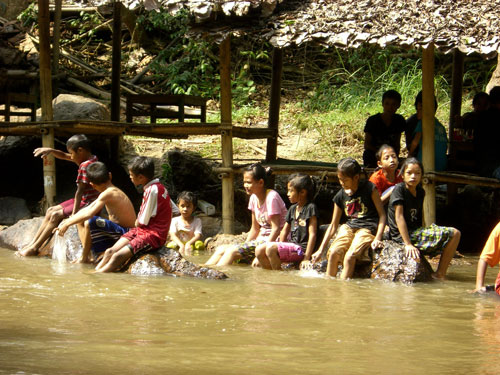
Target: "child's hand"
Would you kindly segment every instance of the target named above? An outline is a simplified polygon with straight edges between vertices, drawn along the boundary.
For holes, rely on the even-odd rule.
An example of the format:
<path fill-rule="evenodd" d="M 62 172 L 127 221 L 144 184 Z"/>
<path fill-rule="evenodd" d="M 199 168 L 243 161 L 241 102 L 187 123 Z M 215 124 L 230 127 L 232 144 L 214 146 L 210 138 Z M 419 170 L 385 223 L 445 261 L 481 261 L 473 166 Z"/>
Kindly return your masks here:
<path fill-rule="evenodd" d="M 379 240 L 375 239 L 376 240 L 373 240 L 371 244 L 371 248 L 374 250 L 378 248 L 383 248 L 384 246 L 383 242 Z"/>
<path fill-rule="evenodd" d="M 53 233 L 55 234 L 57 232 L 59 236 L 63 237 L 68 228 L 68 225 L 65 225 L 65 224 L 63 221 L 58 227 L 54 228 Z"/>
<path fill-rule="evenodd" d="M 419 257 L 420 254 L 418 249 L 412 245 L 411 244 L 409 245 L 405 245 L 405 247 L 406 255 L 414 259 L 420 258 Z"/>
<path fill-rule="evenodd" d="M 255 257 L 252 262 L 251 266 L 256 268 L 260 268 L 261 266 L 257 257 Z"/>
<path fill-rule="evenodd" d="M 484 286 L 480 287 L 477 287 L 473 290 L 469 292 L 474 293 L 483 294 L 487 292 L 487 288 Z"/>
<path fill-rule="evenodd" d="M 311 258 L 311 261 L 313 264 L 320 260 L 322 251 L 319 250 L 314 253 L 313 254 Z"/>
<path fill-rule="evenodd" d="M 52 153 L 52 148 L 44 147 L 40 147 L 42 148 L 36 148 L 33 152 L 34 156 L 36 157 L 41 156 L 39 157 L 45 158 L 51 151 Z"/>

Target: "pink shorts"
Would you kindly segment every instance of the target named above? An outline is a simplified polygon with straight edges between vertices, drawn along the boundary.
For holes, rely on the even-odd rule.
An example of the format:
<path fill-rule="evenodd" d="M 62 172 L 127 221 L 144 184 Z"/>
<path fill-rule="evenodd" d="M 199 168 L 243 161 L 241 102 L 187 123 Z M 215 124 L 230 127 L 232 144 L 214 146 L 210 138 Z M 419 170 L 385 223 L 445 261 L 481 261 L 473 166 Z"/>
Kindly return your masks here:
<path fill-rule="evenodd" d="M 495 290 L 498 295 L 500 295 L 500 271 L 495 282 Z"/>
<path fill-rule="evenodd" d="M 129 240 L 129 244 L 127 245 L 134 255 L 139 254 L 146 253 L 152 251 L 161 247 L 161 243 L 158 243 L 158 238 L 150 233 L 142 230 L 136 227 L 131 229 L 126 233 L 122 237 Z"/>
<path fill-rule="evenodd" d="M 71 216 L 73 212 L 74 204 L 74 198 L 72 198 L 61 203 L 58 205 L 62 207 L 64 216 L 67 217 Z M 84 207 L 86 205 L 82 203 L 84 202 L 80 202 L 80 209 Z"/>
<path fill-rule="evenodd" d="M 276 244 L 278 248 L 279 257 L 282 262 L 290 263 L 299 262 L 303 260 L 305 253 L 301 247 L 301 246 L 294 243 L 284 242 L 277 242 Z"/>

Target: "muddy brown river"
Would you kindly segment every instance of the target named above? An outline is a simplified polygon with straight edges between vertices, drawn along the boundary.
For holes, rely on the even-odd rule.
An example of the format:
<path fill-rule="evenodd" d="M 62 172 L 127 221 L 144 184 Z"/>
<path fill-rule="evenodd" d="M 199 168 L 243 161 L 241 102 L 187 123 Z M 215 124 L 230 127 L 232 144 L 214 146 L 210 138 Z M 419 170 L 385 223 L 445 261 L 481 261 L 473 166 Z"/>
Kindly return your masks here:
<path fill-rule="evenodd" d="M 449 281 L 407 286 L 400 284 L 368 280 L 339 281 L 327 279 L 303 272 L 272 272 L 235 266 L 225 268 L 230 280 L 216 281 L 169 277 L 141 277 L 124 274 L 93 274 L 90 265 L 61 265 L 49 259 L 19 259 L 11 251 L 0 249 L 0 374 L 331 374 L 500 374 L 500 298 L 468 294 L 474 283 L 476 259 L 471 257 L 472 265 L 452 266 L 449 270 Z M 493 283 L 497 269 L 489 269 L 487 282 Z M 191 257 L 194 262 L 204 262 L 208 257 Z"/>

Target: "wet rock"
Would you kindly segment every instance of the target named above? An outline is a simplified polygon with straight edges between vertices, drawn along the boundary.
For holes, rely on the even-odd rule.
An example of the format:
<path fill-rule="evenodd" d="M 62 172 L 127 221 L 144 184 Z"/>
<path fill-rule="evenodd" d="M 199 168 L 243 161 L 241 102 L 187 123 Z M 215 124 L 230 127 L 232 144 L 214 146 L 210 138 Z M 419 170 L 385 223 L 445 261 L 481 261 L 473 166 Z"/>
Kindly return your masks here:
<path fill-rule="evenodd" d="M 144 276 L 153 275 L 163 275 L 167 273 L 161 266 L 158 256 L 151 254 L 147 254 L 134 261 L 128 268 L 127 272 L 131 274 Z"/>
<path fill-rule="evenodd" d="M 223 234 L 219 234 L 214 237 L 213 240 L 208 243 L 207 247 L 207 251 L 212 252 L 214 252 L 219 246 L 226 245 L 236 245 L 245 242 L 247 235 L 247 233 L 242 233 L 237 235 Z"/>
<path fill-rule="evenodd" d="M 0 231 L 0 247 L 3 248 L 16 251 L 29 243 L 36 233 L 38 229 L 42 222 L 43 218 L 39 217 L 31 219 L 18 221 L 16 224 L 4 229 L 5 230 Z"/>
<path fill-rule="evenodd" d="M 59 94 L 53 101 L 53 116 L 55 121 L 60 120 L 75 120 L 79 119 L 90 120 L 110 120 L 110 113 L 108 108 L 103 104 L 93 99 L 77 95 L 67 94 Z M 37 112 L 37 117 L 41 115 L 41 108 Z"/>
<path fill-rule="evenodd" d="M 402 282 L 406 284 L 411 284 L 415 282 L 432 281 L 432 269 L 430 265 L 422 254 L 419 259 L 415 259 L 407 257 L 403 246 L 393 241 L 384 241 L 384 247 L 373 252 L 373 263 L 371 269 L 371 278 Z"/>
<path fill-rule="evenodd" d="M 26 202 L 23 198 L 9 197 L 0 197 L 0 224 L 7 225 L 12 225 L 19 221 L 23 219 L 31 219 L 31 213 L 27 206 Z"/>

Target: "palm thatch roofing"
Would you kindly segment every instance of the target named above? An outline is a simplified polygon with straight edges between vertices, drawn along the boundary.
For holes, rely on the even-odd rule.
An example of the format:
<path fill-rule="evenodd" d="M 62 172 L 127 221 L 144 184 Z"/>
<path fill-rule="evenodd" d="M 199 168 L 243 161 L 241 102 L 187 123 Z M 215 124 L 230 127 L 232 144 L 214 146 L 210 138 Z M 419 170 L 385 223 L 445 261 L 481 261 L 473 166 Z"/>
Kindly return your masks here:
<path fill-rule="evenodd" d="M 375 44 L 382 46 L 391 45 L 418 47 L 427 47 L 432 41 L 436 48 L 446 53 L 456 48 L 466 54 L 477 53 L 491 56 L 496 54 L 500 47 L 500 0 L 337 0 L 243 0 L 237 1 L 216 0 L 143 0 L 147 8 L 161 7 L 175 13 L 182 9 L 187 9 L 193 18 L 193 32 L 200 34 L 214 36 L 221 39 L 229 34 L 237 35 L 249 34 L 269 42 L 276 47 L 284 47 L 313 42 L 329 47 L 350 48 L 358 48 L 362 43 Z"/>

